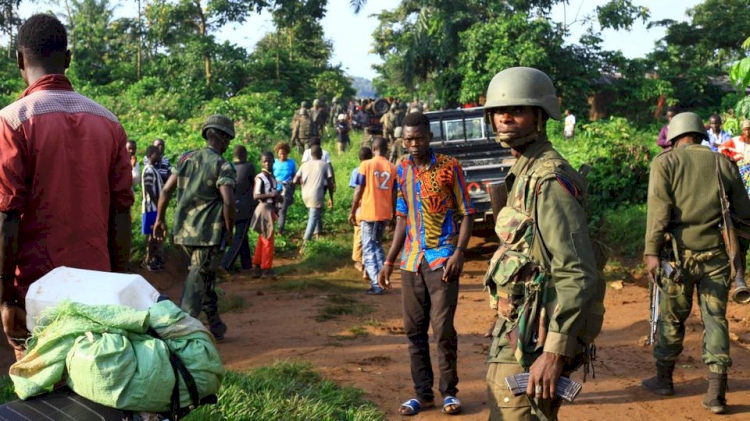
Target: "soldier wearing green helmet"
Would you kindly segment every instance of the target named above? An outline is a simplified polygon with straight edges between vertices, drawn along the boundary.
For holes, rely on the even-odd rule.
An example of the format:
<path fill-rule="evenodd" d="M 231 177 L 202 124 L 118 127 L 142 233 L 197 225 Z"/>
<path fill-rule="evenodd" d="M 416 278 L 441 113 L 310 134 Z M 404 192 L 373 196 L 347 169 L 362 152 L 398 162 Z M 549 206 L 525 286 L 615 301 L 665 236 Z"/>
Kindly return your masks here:
<path fill-rule="evenodd" d="M 223 338 L 227 328 L 220 317 L 215 289 L 216 275 L 225 247 L 231 244 L 235 211 L 234 188 L 236 180 L 236 173 L 233 165 L 222 157 L 235 135 L 234 122 L 227 116 L 217 114 L 207 117 L 201 129 L 201 135 L 206 140 L 207 148 L 187 152 L 180 157 L 164 187 L 159 200 L 153 235 L 162 242 L 166 236 L 166 211 L 173 192 L 177 190 L 177 202 L 174 216 L 173 237 L 174 244 L 181 245 L 190 257 L 189 271 L 181 300 L 181 308 L 193 317 L 198 317 L 202 311 L 206 313 L 210 331 L 218 341 Z"/>
<path fill-rule="evenodd" d="M 731 364 L 726 308 L 731 284 L 729 262 L 719 225 L 722 220 L 719 178 L 736 217 L 750 221 L 750 203 L 737 167 L 727 157 L 712 152 L 708 146 L 700 145 L 708 136 L 700 116 L 690 112 L 683 112 L 673 117 L 668 125 L 667 138 L 673 148 L 659 154 L 651 164 L 648 197 L 647 226 L 644 255 L 646 269 L 652 280 L 661 273 L 660 258 L 665 258 L 682 271 L 682 282 L 673 281 L 666 276 L 661 277 L 661 286 L 677 286 L 676 291 L 665 289 L 658 302 L 659 316 L 653 354 L 656 360 L 656 376 L 642 381 L 642 388 L 659 395 L 674 395 L 673 375 L 675 363 L 683 348 L 686 320 L 691 312 L 694 290 L 697 294 L 704 328 L 703 343 L 703 361 L 708 367 L 708 390 L 702 401 L 703 407 L 717 414 L 726 412 L 727 371 Z"/>
<path fill-rule="evenodd" d="M 517 159 L 506 178 L 507 203 L 495 217 L 500 246 L 492 258 L 484 283 L 489 290 L 491 306 L 498 316 L 491 332 L 492 339 L 488 359 L 490 365 L 487 376 L 491 420 L 555 420 L 562 401 L 554 391 L 561 375 L 567 376 L 588 360 L 589 345 L 600 330 L 604 311 L 603 295 L 606 288 L 588 231 L 585 207 L 586 181 L 553 147 L 547 136 L 546 123 L 549 118 L 559 120 L 561 116 L 559 102 L 553 82 L 544 72 L 533 68 L 517 67 L 504 70 L 494 76 L 488 87 L 485 106 L 485 119 L 494 129 L 498 143 L 512 152 Z M 515 397 L 506 384 L 506 376 L 529 372 L 528 386 L 524 394 Z"/>

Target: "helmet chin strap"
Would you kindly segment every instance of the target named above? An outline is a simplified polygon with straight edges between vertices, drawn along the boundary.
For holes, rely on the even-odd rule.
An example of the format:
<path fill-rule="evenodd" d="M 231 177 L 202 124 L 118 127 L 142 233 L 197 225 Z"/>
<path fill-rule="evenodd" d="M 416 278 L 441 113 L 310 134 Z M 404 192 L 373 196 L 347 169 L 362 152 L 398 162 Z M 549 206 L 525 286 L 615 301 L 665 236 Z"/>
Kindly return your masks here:
<path fill-rule="evenodd" d="M 542 109 L 536 109 L 537 114 L 536 122 L 537 122 L 535 131 L 523 136 L 517 137 L 502 133 L 496 133 L 495 139 L 497 143 L 506 148 L 515 148 L 535 141 L 540 138 L 543 133 L 546 133 L 546 128 Z"/>

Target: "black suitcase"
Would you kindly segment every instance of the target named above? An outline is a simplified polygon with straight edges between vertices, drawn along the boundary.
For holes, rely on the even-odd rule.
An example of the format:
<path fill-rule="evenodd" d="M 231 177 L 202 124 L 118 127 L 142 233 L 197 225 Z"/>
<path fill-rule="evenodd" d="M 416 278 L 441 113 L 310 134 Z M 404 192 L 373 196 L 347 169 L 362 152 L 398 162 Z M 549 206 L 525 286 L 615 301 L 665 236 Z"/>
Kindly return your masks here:
<path fill-rule="evenodd" d="M 77 395 L 67 387 L 59 389 L 47 394 L 25 400 L 16 400 L 0 406 L 0 421 L 36 421 L 40 420 L 55 421 L 134 421 L 132 413 L 104 406 Z"/>

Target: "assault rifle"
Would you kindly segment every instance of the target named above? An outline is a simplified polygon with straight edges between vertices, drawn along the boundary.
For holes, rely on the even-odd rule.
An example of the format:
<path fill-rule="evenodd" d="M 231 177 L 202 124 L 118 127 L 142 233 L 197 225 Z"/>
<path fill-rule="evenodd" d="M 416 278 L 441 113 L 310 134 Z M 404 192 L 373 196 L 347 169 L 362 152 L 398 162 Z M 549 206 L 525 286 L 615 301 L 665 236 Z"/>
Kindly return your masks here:
<path fill-rule="evenodd" d="M 660 259 L 660 271 L 657 272 L 653 280 L 651 288 L 650 311 L 650 333 L 645 345 L 651 346 L 655 344 L 655 338 L 657 331 L 657 326 L 660 319 L 660 312 L 659 305 L 662 293 L 662 276 L 674 282 L 678 283 L 682 282 L 682 274 L 679 267 L 674 267 L 671 263 L 664 259 Z"/>

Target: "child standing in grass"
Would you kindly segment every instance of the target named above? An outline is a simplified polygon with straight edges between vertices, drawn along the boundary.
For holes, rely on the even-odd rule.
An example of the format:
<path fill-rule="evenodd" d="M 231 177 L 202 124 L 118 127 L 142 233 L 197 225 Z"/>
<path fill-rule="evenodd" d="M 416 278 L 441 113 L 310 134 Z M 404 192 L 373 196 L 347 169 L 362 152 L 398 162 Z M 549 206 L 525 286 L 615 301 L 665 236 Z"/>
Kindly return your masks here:
<path fill-rule="evenodd" d="M 261 160 L 262 171 L 254 178 L 253 198 L 258 201 L 251 223 L 250 228 L 256 231 L 259 235 L 253 259 L 253 277 L 258 278 L 262 276 L 274 279 L 275 275 L 272 269 L 274 250 L 274 230 L 277 217 L 275 204 L 280 203 L 283 199 L 278 189 L 278 183 L 273 173 L 274 157 L 273 152 L 267 151 L 262 153 Z"/>
<path fill-rule="evenodd" d="M 163 269 L 163 260 L 160 254 L 160 248 L 159 243 L 155 238 L 153 234 L 153 226 L 156 220 L 157 212 L 157 206 L 163 186 L 163 182 L 156 168 L 161 161 L 162 157 L 160 149 L 153 145 L 146 148 L 146 161 L 141 178 L 143 196 L 142 205 L 142 234 L 147 235 L 146 248 L 146 254 L 141 266 L 150 271 L 154 271 Z"/>

